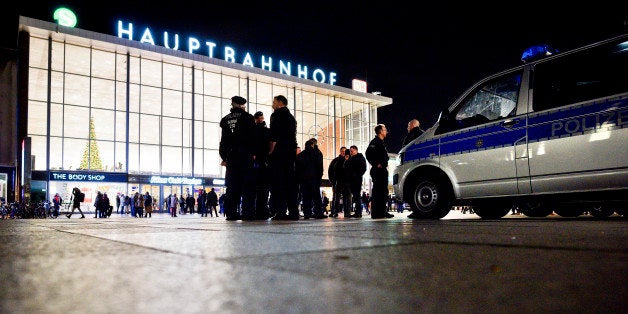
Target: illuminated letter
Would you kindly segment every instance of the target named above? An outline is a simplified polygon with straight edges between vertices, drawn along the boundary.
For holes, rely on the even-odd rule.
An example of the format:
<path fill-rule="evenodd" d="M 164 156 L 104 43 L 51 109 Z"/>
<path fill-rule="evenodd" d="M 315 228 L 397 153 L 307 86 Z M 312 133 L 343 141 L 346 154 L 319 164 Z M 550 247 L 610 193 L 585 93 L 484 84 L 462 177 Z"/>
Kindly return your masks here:
<path fill-rule="evenodd" d="M 330 72 L 329 77 L 329 84 L 331 85 L 335 85 L 336 79 L 336 75 L 338 75 L 334 72 Z"/>
<path fill-rule="evenodd" d="M 251 54 L 247 52 L 245 56 L 244 60 L 242 64 L 246 66 L 249 66 L 254 67 L 254 65 L 252 59 L 250 55 Z"/>
<path fill-rule="evenodd" d="M 308 77 L 307 71 L 308 72 L 307 66 L 304 66 L 298 65 L 298 73 L 297 77 L 307 79 Z"/>
<path fill-rule="evenodd" d="M 169 39 L 168 32 L 164 32 L 164 44 L 166 48 L 174 49 L 174 50 L 178 50 L 179 46 L 179 38 L 178 34 L 175 34 L 175 44 L 173 48 L 170 47 L 169 44 Z"/>
<path fill-rule="evenodd" d="M 194 53 L 194 50 L 196 50 L 200 48 L 200 43 L 196 38 L 192 37 L 190 37 L 188 41 L 188 49 L 189 53 Z"/>
<path fill-rule="evenodd" d="M 126 29 L 123 28 L 123 25 L 121 20 L 119 20 L 118 23 L 118 36 L 119 38 L 123 38 L 123 35 L 128 35 L 128 39 L 131 40 L 133 40 L 133 27 L 132 23 L 128 23 L 128 28 Z"/>
<path fill-rule="evenodd" d="M 148 27 L 147 27 L 144 32 L 140 41 L 142 43 L 150 43 L 151 45 L 155 45 L 153 37 Z"/>
<path fill-rule="evenodd" d="M 267 62 L 266 60 L 265 62 L 265 58 L 262 54 L 261 61 L 261 68 L 270 71 L 272 71 L 272 58 L 269 57 Z"/>
<path fill-rule="evenodd" d="M 324 72 L 320 69 L 315 69 L 313 73 L 313 80 L 317 82 L 321 83 L 325 82 L 325 76 Z M 319 80 L 316 78 L 320 76 L 322 76 L 322 78 L 323 79 Z"/>
<path fill-rule="evenodd" d="M 291 75 L 291 63 L 289 62 L 287 62 L 287 65 L 284 64 L 282 60 L 279 61 L 279 65 L 280 69 L 279 72 L 283 74 Z"/>
<path fill-rule="evenodd" d="M 212 42 L 208 42 L 204 43 L 208 46 L 208 57 L 213 58 L 213 51 L 216 46 L 216 44 Z"/>
<path fill-rule="evenodd" d="M 224 56 L 224 60 L 229 62 L 234 63 L 235 61 L 235 51 L 233 48 L 226 46 L 225 45 Z"/>

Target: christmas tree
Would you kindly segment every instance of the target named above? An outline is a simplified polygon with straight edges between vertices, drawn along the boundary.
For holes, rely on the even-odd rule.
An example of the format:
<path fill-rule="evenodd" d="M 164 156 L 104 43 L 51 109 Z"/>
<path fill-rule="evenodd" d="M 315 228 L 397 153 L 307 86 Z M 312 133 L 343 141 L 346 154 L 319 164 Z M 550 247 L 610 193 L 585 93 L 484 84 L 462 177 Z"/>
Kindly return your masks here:
<path fill-rule="evenodd" d="M 94 119 L 90 115 L 89 128 L 89 139 L 86 145 L 80 165 L 79 169 L 88 170 L 86 169 L 97 170 L 103 170 L 102 163 L 99 156 L 99 152 L 97 144 L 95 140 L 96 136 L 94 128 Z"/>

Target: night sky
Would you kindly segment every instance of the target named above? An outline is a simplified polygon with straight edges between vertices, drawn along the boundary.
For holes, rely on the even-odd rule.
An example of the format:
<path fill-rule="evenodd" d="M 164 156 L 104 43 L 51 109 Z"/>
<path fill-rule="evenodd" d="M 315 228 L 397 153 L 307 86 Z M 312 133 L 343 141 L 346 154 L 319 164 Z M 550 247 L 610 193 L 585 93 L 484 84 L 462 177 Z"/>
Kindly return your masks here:
<path fill-rule="evenodd" d="M 3 8 L 6 17 L 1 24 L 1 48 L 15 48 L 19 15 L 54 22 L 52 15 L 55 8 L 62 6 L 72 9 L 78 17 L 78 28 L 116 36 L 116 21 L 120 19 L 132 22 L 139 28 L 150 27 L 156 35 L 166 31 L 216 42 L 220 46 L 228 45 L 239 51 L 248 51 L 254 56 L 257 68 L 257 57 L 263 55 L 338 73 L 336 85 L 351 88 L 352 78 L 368 81 L 368 92 L 380 91 L 382 95 L 393 99 L 393 104 L 379 109 L 379 122 L 387 125 L 389 132 L 387 143 L 389 152 L 396 153 L 406 132 L 407 121 L 417 117 L 425 130 L 436 121 L 439 111 L 447 107 L 472 84 L 486 76 L 519 64 L 523 49 L 536 44 L 548 44 L 562 51 L 628 32 L 628 5 L 621 1 L 594 1 L 581 5 L 554 5 L 549 2 L 470 2 L 466 5 L 444 1 L 436 3 L 416 2 L 417 8 L 410 8 L 407 1 L 278 1 L 269 2 L 217 1 L 174 1 L 156 5 L 157 1 L 116 1 L 92 1 L 16 1 L 11 3 L 12 8 Z"/>

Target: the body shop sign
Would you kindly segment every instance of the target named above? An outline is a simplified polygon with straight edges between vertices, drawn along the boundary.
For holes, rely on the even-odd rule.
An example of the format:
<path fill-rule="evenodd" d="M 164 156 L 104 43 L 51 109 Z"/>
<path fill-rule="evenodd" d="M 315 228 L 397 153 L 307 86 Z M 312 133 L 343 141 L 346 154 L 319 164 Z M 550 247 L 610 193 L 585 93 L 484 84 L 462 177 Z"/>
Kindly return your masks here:
<path fill-rule="evenodd" d="M 50 181 L 70 181 L 93 182 L 127 182 L 127 175 L 125 174 L 108 173 L 90 172 L 80 172 L 54 171 L 50 171 L 49 176 Z"/>

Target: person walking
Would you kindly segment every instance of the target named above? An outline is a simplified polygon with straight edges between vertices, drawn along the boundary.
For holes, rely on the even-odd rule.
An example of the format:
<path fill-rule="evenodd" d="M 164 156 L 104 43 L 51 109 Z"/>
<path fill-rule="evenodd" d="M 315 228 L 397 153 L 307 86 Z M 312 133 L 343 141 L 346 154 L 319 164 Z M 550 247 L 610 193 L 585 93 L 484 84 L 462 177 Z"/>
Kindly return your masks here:
<path fill-rule="evenodd" d="M 366 160 L 364 156 L 359 152 L 356 145 L 350 145 L 350 155 L 349 162 L 351 171 L 348 180 L 351 193 L 352 205 L 354 208 L 354 213 L 351 217 L 357 218 L 361 218 L 362 216 L 361 193 L 360 195 L 363 180 L 363 176 L 366 171 Z"/>
<path fill-rule="evenodd" d="M 340 210 L 340 189 L 338 185 L 336 168 L 340 167 L 344 163 L 345 157 L 346 147 L 340 147 L 339 155 L 332 160 L 329 165 L 328 170 L 328 177 L 332 186 L 332 199 L 330 207 L 331 210 L 330 217 L 337 217 Z"/>
<path fill-rule="evenodd" d="M 97 191 L 97 194 L 93 205 L 94 207 L 94 218 L 102 218 L 102 193 L 99 191 Z"/>
<path fill-rule="evenodd" d="M 82 193 L 78 187 L 74 187 L 72 192 L 71 201 L 73 205 L 72 204 L 72 209 L 70 213 L 65 216 L 69 219 L 70 219 L 75 209 L 79 209 L 78 210 L 81 215 L 80 219 L 81 218 L 85 218 L 85 216 L 82 211 L 80 207 L 81 202 L 85 201 L 84 200 L 85 195 L 83 192 Z"/>
<path fill-rule="evenodd" d="M 253 175 L 253 179 L 255 183 L 255 192 L 254 196 L 255 208 L 255 218 L 259 220 L 266 220 L 274 214 L 269 212 L 268 200 L 270 190 L 268 170 L 268 158 L 270 143 L 270 130 L 266 125 L 263 112 L 259 111 L 254 114 L 255 125 L 254 130 L 254 144 L 255 148 L 254 152 Z"/>
<path fill-rule="evenodd" d="M 295 165 L 300 191 L 302 195 L 302 208 L 304 219 L 314 218 L 319 219 L 328 218 L 323 213 L 322 204 L 322 200 L 320 196 L 320 190 L 323 171 L 323 156 L 317 145 L 317 139 L 312 138 L 305 142 L 305 148 L 301 153 L 297 155 Z"/>
<path fill-rule="evenodd" d="M 346 148 L 344 155 L 344 161 L 337 164 L 336 171 L 336 178 L 338 187 L 338 191 L 340 198 L 340 202 L 337 213 L 341 211 L 343 212 L 343 217 L 347 218 L 351 217 L 352 205 L 352 198 L 350 185 L 350 181 L 352 173 L 350 160 L 350 150 Z"/>
<path fill-rule="evenodd" d="M 391 218 L 395 216 L 388 213 L 386 206 L 388 195 L 388 172 L 387 168 L 389 158 L 387 149 L 384 140 L 387 135 L 387 130 L 385 124 L 378 124 L 374 130 L 376 135 L 370 142 L 366 152 L 366 158 L 371 166 L 370 174 L 373 184 L 371 196 L 371 200 L 372 204 L 371 209 L 371 219 Z"/>
<path fill-rule="evenodd" d="M 231 103 L 232 107 L 229 114 L 225 115 L 220 122 L 221 132 L 221 139 L 219 145 L 219 153 L 222 160 L 221 165 L 226 167 L 225 179 L 226 187 L 226 197 L 225 206 L 226 220 L 251 220 L 255 219 L 254 206 L 250 201 L 253 186 L 251 180 L 247 177 L 251 174 L 253 166 L 253 138 L 253 129 L 255 124 L 253 116 L 245 110 L 246 99 L 240 96 L 234 96 Z M 242 202 L 242 212 L 238 213 L 238 207 Z"/>
<path fill-rule="evenodd" d="M 215 212 L 216 217 L 218 217 L 218 213 L 217 209 L 218 203 L 218 197 L 213 186 L 207 194 L 207 205 L 210 216 L 213 217 L 213 216 Z"/>
<path fill-rule="evenodd" d="M 295 171 L 296 150 L 297 146 L 296 135 L 296 120 L 290 111 L 287 106 L 288 101 L 286 97 L 282 95 L 278 95 L 273 98 L 272 107 L 274 111 L 271 115 L 270 120 L 270 139 L 269 163 L 271 182 L 270 205 L 275 214 L 272 218 L 274 220 L 299 220 L 299 212 L 297 200 L 298 189 L 296 184 Z"/>

